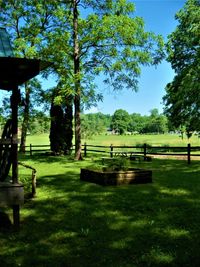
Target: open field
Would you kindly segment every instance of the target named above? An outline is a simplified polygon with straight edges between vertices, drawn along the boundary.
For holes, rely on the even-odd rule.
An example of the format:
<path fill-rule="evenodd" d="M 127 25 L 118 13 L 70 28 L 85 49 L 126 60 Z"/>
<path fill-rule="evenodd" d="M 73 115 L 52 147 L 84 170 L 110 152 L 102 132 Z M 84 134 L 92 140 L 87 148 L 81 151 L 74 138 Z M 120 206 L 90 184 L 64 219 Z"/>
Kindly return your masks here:
<path fill-rule="evenodd" d="M 98 145 L 108 145 L 108 146 L 112 144 L 115 145 L 134 145 L 143 144 L 145 143 L 157 146 L 158 145 L 184 146 L 186 146 L 189 142 L 193 146 L 200 146 L 200 140 L 197 136 L 193 136 L 189 141 L 185 136 L 183 140 L 177 135 L 164 134 L 162 135 L 131 135 L 126 136 L 110 135 L 101 135 L 93 137 L 93 139 L 85 140 L 83 138 L 82 143 L 87 142 L 87 144 Z M 44 134 L 42 135 L 28 136 L 27 139 L 27 145 L 32 144 L 38 145 L 43 144 L 41 145 L 49 144 L 49 139 L 48 134 Z"/>
<path fill-rule="evenodd" d="M 23 156 L 20 160 L 36 168 L 38 177 L 38 194 L 36 199 L 26 201 L 21 211 L 21 231 L 17 234 L 4 229 L 0 233 L 0 267 L 28 266 L 35 267 L 142 267 L 150 266 L 155 267 L 190 267 L 199 267 L 200 259 L 200 203 L 199 199 L 200 193 L 200 163 L 194 161 L 189 167 L 185 161 L 165 160 L 156 159 L 148 163 L 134 163 L 134 166 L 153 170 L 153 184 L 104 187 L 79 181 L 80 168 L 95 164 L 90 158 L 77 162 L 65 157 L 46 157 L 42 155 L 34 155 L 33 157 Z M 20 167 L 19 173 L 22 180 L 31 176 L 30 171 Z"/>

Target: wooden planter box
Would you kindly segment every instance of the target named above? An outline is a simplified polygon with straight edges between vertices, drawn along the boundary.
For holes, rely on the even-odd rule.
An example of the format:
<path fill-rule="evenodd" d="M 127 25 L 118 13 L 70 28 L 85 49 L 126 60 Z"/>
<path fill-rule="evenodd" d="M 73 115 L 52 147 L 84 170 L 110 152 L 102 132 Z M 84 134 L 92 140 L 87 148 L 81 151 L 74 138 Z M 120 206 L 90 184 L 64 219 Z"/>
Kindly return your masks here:
<path fill-rule="evenodd" d="M 133 184 L 138 184 L 151 183 L 152 181 L 152 171 L 148 170 L 140 169 L 130 169 L 126 171 L 105 171 L 95 170 L 85 169 L 81 169 L 80 178 L 80 180 L 94 183 L 106 186 L 111 185 Z"/>
<path fill-rule="evenodd" d="M 14 184 L 6 182 L 0 182 L 0 206 L 5 206 L 22 205 L 24 202 L 24 189 L 22 184 Z"/>

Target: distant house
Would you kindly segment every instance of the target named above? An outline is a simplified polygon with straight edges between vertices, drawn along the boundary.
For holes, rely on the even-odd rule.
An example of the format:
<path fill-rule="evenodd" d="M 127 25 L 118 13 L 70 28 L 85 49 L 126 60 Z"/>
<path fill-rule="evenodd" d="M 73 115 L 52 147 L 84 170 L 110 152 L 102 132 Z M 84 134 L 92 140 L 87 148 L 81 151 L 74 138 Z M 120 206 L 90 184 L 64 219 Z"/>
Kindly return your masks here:
<path fill-rule="evenodd" d="M 120 134 L 118 132 L 113 129 L 109 128 L 107 128 L 106 133 L 106 135 L 113 135 Z"/>

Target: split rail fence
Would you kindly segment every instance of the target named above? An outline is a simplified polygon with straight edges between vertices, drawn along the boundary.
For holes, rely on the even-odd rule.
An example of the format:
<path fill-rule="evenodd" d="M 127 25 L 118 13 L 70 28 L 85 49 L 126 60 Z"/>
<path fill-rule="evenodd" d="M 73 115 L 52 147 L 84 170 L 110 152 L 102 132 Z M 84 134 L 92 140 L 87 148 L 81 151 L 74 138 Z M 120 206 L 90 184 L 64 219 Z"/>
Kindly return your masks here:
<path fill-rule="evenodd" d="M 188 164 L 190 164 L 192 158 L 198 159 L 199 156 L 200 158 L 200 146 L 191 146 L 189 143 L 188 145 L 184 147 L 172 146 L 150 146 L 146 144 L 141 145 L 137 146 L 116 146 L 111 144 L 110 146 L 96 145 L 90 145 L 85 143 L 82 147 L 83 153 L 85 157 L 89 154 L 100 153 L 105 156 L 106 155 L 110 157 L 121 156 L 143 156 L 144 158 L 152 156 L 159 156 L 182 157 L 187 159 Z M 26 146 L 26 152 L 30 152 L 30 155 L 33 155 L 33 153 L 38 152 L 45 152 L 50 151 L 50 145 L 34 145 L 30 144 L 30 146 Z M 73 148 L 74 150 L 74 145 Z"/>

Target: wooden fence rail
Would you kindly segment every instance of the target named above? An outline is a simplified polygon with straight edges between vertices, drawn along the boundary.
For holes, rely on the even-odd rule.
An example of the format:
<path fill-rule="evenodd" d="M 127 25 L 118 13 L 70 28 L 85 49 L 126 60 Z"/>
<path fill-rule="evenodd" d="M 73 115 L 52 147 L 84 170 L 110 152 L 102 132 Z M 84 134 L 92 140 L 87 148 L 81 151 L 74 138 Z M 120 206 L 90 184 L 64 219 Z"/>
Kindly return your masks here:
<path fill-rule="evenodd" d="M 129 155 L 140 155 L 144 157 L 145 158 L 148 156 L 154 155 L 163 156 L 186 156 L 188 164 L 190 164 L 191 160 L 191 156 L 196 157 L 200 157 L 200 146 L 196 146 L 192 147 L 189 143 L 188 145 L 184 147 L 172 146 L 149 146 L 146 144 L 144 144 L 140 146 L 115 146 L 111 144 L 110 146 L 105 146 L 87 145 L 85 142 L 84 147 L 84 156 L 87 156 L 88 153 L 105 153 L 110 154 L 110 157 L 114 157 L 116 155 L 128 156 Z M 103 148 L 100 151 L 99 148 Z M 197 153 L 193 153 L 191 152 L 199 152 Z"/>
<path fill-rule="evenodd" d="M 137 146 L 117 146 L 111 144 L 110 146 L 96 145 L 85 144 L 82 147 L 83 153 L 85 157 L 90 153 L 100 153 L 110 155 L 110 157 L 113 157 L 117 155 L 119 156 L 121 154 L 122 156 L 139 155 L 145 157 L 153 155 L 164 156 L 183 156 L 187 157 L 187 161 L 189 165 L 191 161 L 191 156 L 194 157 L 200 157 L 200 146 L 191 146 L 189 143 L 188 145 L 184 147 L 174 146 L 150 146 L 146 144 L 141 145 Z M 34 145 L 30 144 L 31 145 L 25 147 L 27 152 L 29 147 L 30 156 L 31 154 L 32 156 L 33 152 L 43 152 L 50 151 L 50 145 Z M 75 147 L 73 146 L 72 150 Z"/>

